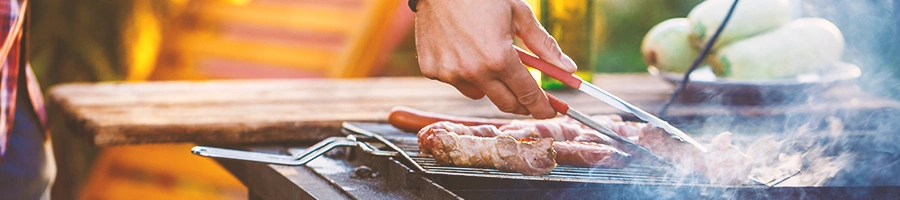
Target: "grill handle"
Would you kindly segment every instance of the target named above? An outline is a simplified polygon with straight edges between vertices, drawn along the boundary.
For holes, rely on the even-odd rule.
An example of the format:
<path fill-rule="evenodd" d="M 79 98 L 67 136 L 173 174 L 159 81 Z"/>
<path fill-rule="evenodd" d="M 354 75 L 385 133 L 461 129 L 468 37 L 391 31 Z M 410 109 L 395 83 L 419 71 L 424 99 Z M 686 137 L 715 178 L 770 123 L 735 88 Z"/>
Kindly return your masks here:
<path fill-rule="evenodd" d="M 191 149 L 192 154 L 206 157 L 230 159 L 292 166 L 301 166 L 306 164 L 316 158 L 337 147 L 348 146 L 358 146 L 365 152 L 373 155 L 394 157 L 400 155 L 396 152 L 392 151 L 381 151 L 365 142 L 358 141 L 355 135 L 349 135 L 345 137 L 330 137 L 306 149 L 303 154 L 297 155 L 284 155 L 238 150 L 204 146 L 196 146 Z"/>
<path fill-rule="evenodd" d="M 397 156 L 403 157 L 406 161 L 412 164 L 418 172 L 426 172 L 425 168 L 423 167 L 409 156 L 404 150 L 397 146 L 387 139 L 380 135 L 358 127 L 345 121 L 342 125 L 343 130 L 349 135 L 356 134 L 369 138 L 373 138 L 384 144 L 396 153 L 398 154 Z"/>

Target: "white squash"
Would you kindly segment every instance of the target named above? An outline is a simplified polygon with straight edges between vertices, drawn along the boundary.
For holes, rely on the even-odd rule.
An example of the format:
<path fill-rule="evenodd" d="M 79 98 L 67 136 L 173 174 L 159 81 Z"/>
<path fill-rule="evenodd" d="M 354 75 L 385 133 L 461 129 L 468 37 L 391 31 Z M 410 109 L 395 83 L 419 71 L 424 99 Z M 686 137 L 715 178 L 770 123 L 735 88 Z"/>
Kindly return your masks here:
<path fill-rule="evenodd" d="M 746 38 L 776 28 L 785 24 L 790 21 L 790 6 L 788 0 L 741 0 L 736 6 L 735 10 L 725 28 L 718 38 L 713 47 L 713 50 L 732 42 Z M 708 0 L 699 4 L 693 8 L 687 17 L 691 22 L 691 40 L 697 48 L 701 48 L 709 41 L 724 19 L 734 1 L 735 0 Z"/>
<path fill-rule="evenodd" d="M 690 31 L 690 21 L 685 18 L 674 18 L 662 22 L 653 27 L 647 34 L 642 41 L 641 50 L 645 63 L 658 69 L 671 72 L 682 73 L 686 71 L 698 54 L 698 50 L 693 47 L 688 38 Z"/>
<path fill-rule="evenodd" d="M 709 63 L 720 76 L 742 79 L 764 79 L 783 78 L 810 72 L 831 65 L 840 60 L 844 47 L 844 39 L 840 31 L 834 24 L 827 20 L 819 18 L 803 18 L 795 20 L 780 28 L 724 46 L 714 55 L 708 58 Z"/>

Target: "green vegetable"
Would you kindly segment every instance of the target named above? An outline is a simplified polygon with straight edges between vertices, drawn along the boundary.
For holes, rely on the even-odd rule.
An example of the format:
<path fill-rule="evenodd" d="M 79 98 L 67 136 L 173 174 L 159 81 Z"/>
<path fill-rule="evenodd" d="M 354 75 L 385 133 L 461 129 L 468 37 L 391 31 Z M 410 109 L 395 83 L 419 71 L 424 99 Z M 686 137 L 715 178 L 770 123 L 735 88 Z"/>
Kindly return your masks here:
<path fill-rule="evenodd" d="M 713 50 L 730 43 L 776 28 L 785 24 L 790 20 L 790 6 L 787 0 L 743 0 L 738 3 L 729 21 L 714 45 Z M 722 22 L 734 1 L 735 0 L 708 0 L 699 4 L 693 8 L 687 17 L 691 22 L 691 33 L 690 38 L 692 43 L 697 47 L 702 47 L 710 39 Z"/>
<path fill-rule="evenodd" d="M 685 18 L 674 18 L 662 22 L 653 27 L 647 34 L 642 41 L 641 50 L 645 63 L 661 70 L 679 73 L 684 73 L 691 64 L 693 60 L 698 54 L 698 50 L 691 45 L 688 38 L 690 31 L 690 21 Z"/>
<path fill-rule="evenodd" d="M 715 56 L 708 57 L 709 64 L 713 67 L 717 75 L 722 76 L 743 79 L 761 79 L 784 78 L 814 71 L 832 64 L 839 60 L 844 48 L 844 39 L 839 29 L 832 23 L 827 20 L 819 18 L 803 18 L 795 20 L 784 26 L 768 32 L 727 45 L 720 49 Z"/>

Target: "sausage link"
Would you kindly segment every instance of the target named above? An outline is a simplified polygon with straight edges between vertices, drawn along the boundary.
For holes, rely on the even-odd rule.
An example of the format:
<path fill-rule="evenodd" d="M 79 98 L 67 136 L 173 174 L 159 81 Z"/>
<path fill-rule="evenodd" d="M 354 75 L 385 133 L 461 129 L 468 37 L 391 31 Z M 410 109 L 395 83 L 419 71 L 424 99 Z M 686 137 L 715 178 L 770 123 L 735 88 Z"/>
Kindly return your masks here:
<path fill-rule="evenodd" d="M 427 125 L 442 121 L 447 121 L 467 125 L 465 126 L 492 125 L 498 127 L 511 123 L 511 120 L 479 118 L 475 117 L 467 117 L 455 116 L 418 110 L 413 108 L 402 106 L 396 106 L 391 109 L 388 119 L 388 122 L 395 127 L 406 132 L 415 133 Z"/>

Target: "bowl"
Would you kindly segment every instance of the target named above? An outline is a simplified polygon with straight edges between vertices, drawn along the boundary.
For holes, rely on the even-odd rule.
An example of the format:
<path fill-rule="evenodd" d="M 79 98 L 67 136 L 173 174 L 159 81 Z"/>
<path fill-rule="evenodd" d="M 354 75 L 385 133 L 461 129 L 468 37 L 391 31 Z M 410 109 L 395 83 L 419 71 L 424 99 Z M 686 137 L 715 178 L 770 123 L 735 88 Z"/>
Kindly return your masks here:
<path fill-rule="evenodd" d="M 779 79 L 751 80 L 716 77 L 709 66 L 700 67 L 690 75 L 691 81 L 676 101 L 680 103 L 693 104 L 750 105 L 763 105 L 792 104 L 806 102 L 812 97 L 819 96 L 829 89 L 837 85 L 848 83 L 862 75 L 859 67 L 851 63 L 839 62 L 823 68 L 817 71 Z M 665 72 L 651 66 L 647 70 L 653 75 L 659 77 L 667 82 L 676 86 L 681 83 L 684 74 Z"/>

